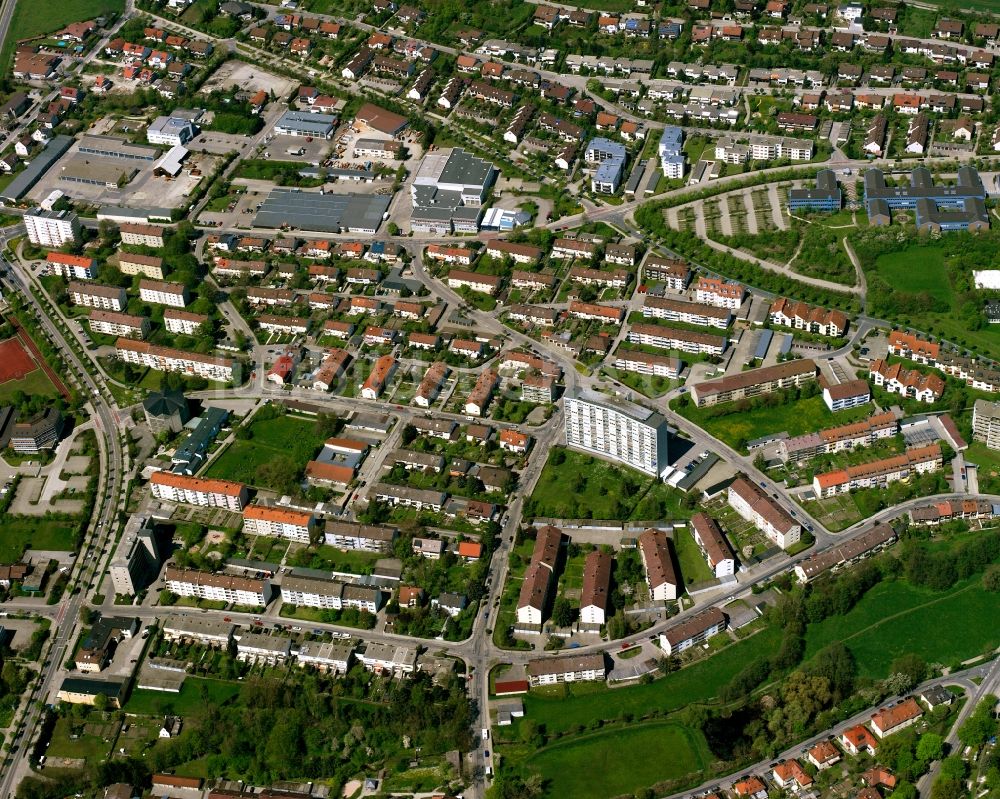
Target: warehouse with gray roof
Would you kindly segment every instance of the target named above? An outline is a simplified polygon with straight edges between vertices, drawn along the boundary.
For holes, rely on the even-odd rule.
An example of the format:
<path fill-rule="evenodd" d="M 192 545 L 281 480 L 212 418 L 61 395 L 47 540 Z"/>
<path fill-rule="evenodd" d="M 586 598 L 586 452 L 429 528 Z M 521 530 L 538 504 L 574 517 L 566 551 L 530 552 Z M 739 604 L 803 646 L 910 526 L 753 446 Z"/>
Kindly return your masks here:
<path fill-rule="evenodd" d="M 284 188 L 274 188 L 268 195 L 254 218 L 254 226 L 262 228 L 279 228 L 286 226 L 295 229 L 331 233 L 375 233 L 388 209 L 391 197 L 382 195 L 338 194 L 324 194 Z"/>
<path fill-rule="evenodd" d="M 284 113 L 276 122 L 274 128 L 274 133 L 278 135 L 284 135 L 304 137 L 318 137 L 327 139 L 331 138 L 337 119 L 335 115 L 330 115 L 289 110 Z"/>

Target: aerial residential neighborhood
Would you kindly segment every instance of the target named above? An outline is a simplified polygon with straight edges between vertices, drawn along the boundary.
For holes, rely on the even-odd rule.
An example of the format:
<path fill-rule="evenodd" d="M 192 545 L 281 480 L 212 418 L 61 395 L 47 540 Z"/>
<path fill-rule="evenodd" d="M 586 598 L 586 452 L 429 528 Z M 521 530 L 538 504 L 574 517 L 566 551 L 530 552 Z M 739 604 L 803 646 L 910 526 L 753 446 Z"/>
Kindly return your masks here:
<path fill-rule="evenodd" d="M 1000 631 L 1000 224 L 999 8 L 993 3 L 767 0 L 509 0 L 402 3 L 385 0 L 8 0 L 0 9 L 0 797 L 4 799 L 563 799 L 916 799 L 984 799 L 1000 792 Z"/>

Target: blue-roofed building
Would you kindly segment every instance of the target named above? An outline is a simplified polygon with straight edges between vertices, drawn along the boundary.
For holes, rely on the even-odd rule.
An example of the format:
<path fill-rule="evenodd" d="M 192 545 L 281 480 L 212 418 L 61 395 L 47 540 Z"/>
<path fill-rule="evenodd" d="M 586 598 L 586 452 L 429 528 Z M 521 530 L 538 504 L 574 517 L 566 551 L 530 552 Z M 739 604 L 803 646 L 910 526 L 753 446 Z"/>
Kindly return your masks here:
<path fill-rule="evenodd" d="M 767 353 L 769 347 L 773 338 L 773 331 L 769 330 L 762 330 L 757 342 L 754 355 L 754 359 L 759 360 L 763 360 Z"/>
<path fill-rule="evenodd" d="M 666 178 L 683 178 L 686 170 L 686 161 L 683 149 L 684 132 L 679 126 L 666 126 L 659 141 L 658 150 L 662 172 Z"/>
<path fill-rule="evenodd" d="M 217 436 L 228 417 L 228 411 L 217 407 L 208 407 L 197 420 L 186 439 L 179 445 L 171 459 L 173 472 L 190 475 L 195 473 L 204 462 L 209 447 Z"/>
<path fill-rule="evenodd" d="M 597 137 L 591 140 L 586 149 L 585 159 L 588 164 L 596 164 L 597 168 L 592 178 L 592 190 L 596 193 L 614 194 L 621 185 L 627 158 L 627 151 L 624 144 L 601 137 Z"/>
<path fill-rule="evenodd" d="M 838 184 L 835 173 L 831 170 L 825 169 L 817 173 L 815 189 L 790 189 L 788 197 L 788 203 L 790 211 L 805 210 L 834 212 L 840 210 L 842 203 L 842 192 Z"/>
<path fill-rule="evenodd" d="M 790 353 L 793 342 L 793 334 L 784 334 L 781 342 L 779 346 L 779 357 L 787 355 Z"/>
<path fill-rule="evenodd" d="M 865 204 L 870 224 L 874 226 L 890 224 L 893 210 L 915 210 L 918 230 L 933 232 L 956 230 L 982 230 L 989 227 L 989 219 L 984 205 L 987 193 L 977 170 L 969 165 L 958 168 L 956 185 L 935 185 L 930 171 L 924 167 L 912 169 L 909 186 L 887 186 L 882 171 L 875 169 L 866 170 L 864 177 Z"/>

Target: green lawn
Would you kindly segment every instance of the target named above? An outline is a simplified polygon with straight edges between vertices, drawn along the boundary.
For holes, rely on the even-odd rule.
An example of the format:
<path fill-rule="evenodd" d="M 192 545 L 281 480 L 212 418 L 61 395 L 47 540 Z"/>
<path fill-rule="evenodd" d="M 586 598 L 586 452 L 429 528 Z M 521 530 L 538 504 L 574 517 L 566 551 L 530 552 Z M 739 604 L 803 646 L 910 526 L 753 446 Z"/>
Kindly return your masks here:
<path fill-rule="evenodd" d="M 637 471 L 615 465 L 588 455 L 561 448 L 553 448 L 526 507 L 525 515 L 558 518 L 585 518 L 609 520 L 658 520 L 668 518 L 689 518 L 692 511 L 682 505 L 683 494 Z"/>
<path fill-rule="evenodd" d="M 677 779 L 700 772 L 712 759 L 704 738 L 699 734 L 673 722 L 658 722 L 625 729 L 608 729 L 562 741 L 538 750 L 526 763 L 528 768 L 541 774 L 546 779 L 546 794 L 555 797 L 574 797 L 578 799 L 601 799 L 634 791 L 660 781 Z"/>
<path fill-rule="evenodd" d="M 1000 645 L 1000 631 L 995 624 L 983 623 L 985 619 L 995 619 L 1000 612 L 1000 595 L 984 591 L 979 575 L 941 593 L 896 580 L 883 582 L 867 593 L 854 609 L 845 616 L 837 616 L 809 626 L 807 636 L 807 657 L 835 641 L 843 642 L 854 654 L 861 676 L 877 679 L 886 677 L 892 660 L 902 654 L 914 652 L 930 663 L 939 662 L 948 665 L 973 657 Z"/>
<path fill-rule="evenodd" d="M 75 521 L 18 516 L 4 516 L 0 521 L 0 563 L 9 564 L 19 560 L 26 545 L 30 548 L 42 550 L 72 551 L 75 546 L 75 534 L 79 523 Z"/>
<path fill-rule="evenodd" d="M 239 695 L 240 685 L 236 683 L 213 679 L 194 677 L 188 677 L 178 694 L 135 688 L 126 704 L 125 711 L 131 714 L 149 716 L 161 716 L 172 713 L 183 716 L 190 715 L 207 703 L 220 706 Z"/>
<path fill-rule="evenodd" d="M 677 529 L 674 534 L 673 540 L 683 581 L 686 586 L 696 583 L 714 579 L 714 574 L 708 565 L 692 535 L 687 529 Z"/>
<path fill-rule="evenodd" d="M 83 732 L 83 722 L 72 720 L 64 717 L 57 720 L 49 748 L 46 753 L 49 757 L 61 757 L 77 759 L 83 759 L 89 762 L 98 762 L 106 757 L 110 745 L 97 735 Z"/>
<path fill-rule="evenodd" d="M 308 461 L 315 457 L 324 442 L 324 438 L 315 434 L 315 421 L 290 414 L 275 418 L 252 422 L 251 426 L 252 438 L 245 440 L 236 440 L 212 463 L 206 473 L 206 477 L 231 480 L 267 488 L 277 488 L 259 482 L 257 471 L 259 467 L 279 456 L 286 457 L 293 461 L 300 474 Z"/>
<path fill-rule="evenodd" d="M 123 13 L 125 5 L 124 0 L 58 0 L 58 2 L 39 2 L 39 0 L 17 0 L 3 48 L 3 63 L 7 64 L 7 59 L 14 49 L 18 40 L 47 34 L 60 30 L 71 22 L 84 21 L 112 12 Z"/>
<path fill-rule="evenodd" d="M 19 391 L 29 396 L 42 395 L 55 397 L 60 394 L 42 369 L 36 369 L 18 380 L 10 380 L 0 384 L 0 403 L 9 402 L 14 394 Z"/>
<path fill-rule="evenodd" d="M 935 246 L 915 246 L 902 251 L 889 253 L 879 257 L 876 262 L 876 271 L 889 282 L 894 285 L 905 286 L 908 292 L 926 292 L 947 300 L 951 294 L 951 288 L 946 269 L 943 248 Z M 919 263 L 919 269 L 914 268 L 915 263 Z"/>
<path fill-rule="evenodd" d="M 586 726 L 597 720 L 615 720 L 625 713 L 638 717 L 653 710 L 673 711 L 691 704 L 708 703 L 714 700 L 719 690 L 737 673 L 756 658 L 767 657 L 775 651 L 782 637 L 782 630 L 770 627 L 744 641 L 737 642 L 708 658 L 685 667 L 650 684 L 611 689 L 591 684 L 565 685 L 553 689 L 535 690 L 524 698 L 526 716 L 544 727 L 547 734 L 570 731 L 579 725 Z"/>
<path fill-rule="evenodd" d="M 913 245 L 902 251 L 886 253 L 875 260 L 875 271 L 891 286 L 899 286 L 908 293 L 919 294 L 924 292 L 948 304 L 949 309 L 944 311 L 914 310 L 910 313 L 900 312 L 892 317 L 905 324 L 958 343 L 989 357 L 1000 359 L 1000 326 L 984 324 L 977 330 L 971 330 L 962 309 L 965 299 L 961 294 L 962 289 L 953 286 L 948 275 L 947 258 L 951 257 L 942 245 Z"/>
<path fill-rule="evenodd" d="M 745 442 L 770 434 L 786 431 L 793 436 L 859 420 L 871 414 L 872 409 L 870 405 L 833 413 L 827 408 L 820 394 L 809 398 L 772 407 L 762 407 L 718 416 L 718 407 L 699 408 L 690 403 L 681 408 L 676 400 L 672 405 L 673 409 L 715 437 L 738 449 L 745 449 Z"/>

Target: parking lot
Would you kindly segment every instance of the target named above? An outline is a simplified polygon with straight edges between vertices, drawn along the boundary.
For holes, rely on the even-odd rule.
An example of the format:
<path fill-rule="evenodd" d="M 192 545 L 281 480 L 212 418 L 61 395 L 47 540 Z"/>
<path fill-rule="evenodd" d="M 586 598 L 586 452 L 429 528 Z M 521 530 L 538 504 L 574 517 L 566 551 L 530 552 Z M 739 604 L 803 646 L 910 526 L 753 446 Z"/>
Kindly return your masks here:
<path fill-rule="evenodd" d="M 248 137 L 235 134 L 229 134 L 212 131 L 200 133 L 186 145 L 192 151 L 201 151 L 221 155 L 235 150 L 239 150 L 248 142 Z"/>
<path fill-rule="evenodd" d="M 138 167 L 139 173 L 123 188 L 109 188 L 103 184 L 89 184 L 59 180 L 62 169 L 72 161 L 79 160 L 78 145 L 74 145 L 53 168 L 49 170 L 28 195 L 33 200 L 40 201 L 57 189 L 72 198 L 95 204 L 117 205 L 127 207 L 160 207 L 173 208 L 182 206 L 190 193 L 206 175 L 211 174 L 219 160 L 217 156 L 191 153 L 184 163 L 184 167 L 176 178 L 153 176 L 153 161 L 132 162 L 127 166 Z M 85 161 L 97 165 L 108 164 L 123 166 L 115 159 L 103 158 L 87 155 Z"/>
<path fill-rule="evenodd" d="M 236 60 L 230 60 L 219 67 L 205 82 L 200 89 L 201 93 L 208 94 L 216 90 L 224 90 L 235 87 L 253 93 L 259 90 L 263 90 L 280 99 L 285 99 L 297 86 L 297 82 L 265 71 L 257 66 Z"/>
<path fill-rule="evenodd" d="M 318 138 L 289 136 L 285 135 L 270 135 L 265 141 L 265 147 L 261 157 L 277 161 L 292 161 L 301 163 L 305 166 L 310 165 L 317 165 L 331 153 L 332 144 L 329 140 Z"/>

